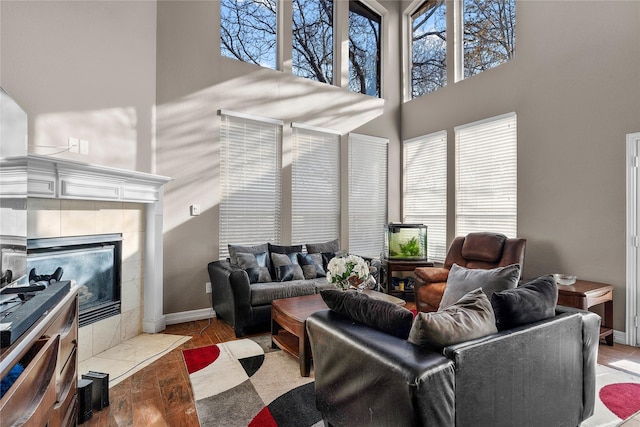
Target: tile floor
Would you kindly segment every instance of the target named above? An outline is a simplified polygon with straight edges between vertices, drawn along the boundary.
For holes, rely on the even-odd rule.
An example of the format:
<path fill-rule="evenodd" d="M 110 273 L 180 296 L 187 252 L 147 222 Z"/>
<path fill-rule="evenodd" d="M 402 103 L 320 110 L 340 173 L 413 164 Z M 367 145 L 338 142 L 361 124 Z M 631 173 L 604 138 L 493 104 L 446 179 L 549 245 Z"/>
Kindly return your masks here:
<path fill-rule="evenodd" d="M 175 348 L 190 340 L 190 336 L 163 334 L 142 334 L 123 342 L 95 356 L 78 363 L 78 371 L 79 377 L 90 370 L 109 374 L 109 386 L 113 387 L 131 375 L 152 363 L 168 353 Z"/>

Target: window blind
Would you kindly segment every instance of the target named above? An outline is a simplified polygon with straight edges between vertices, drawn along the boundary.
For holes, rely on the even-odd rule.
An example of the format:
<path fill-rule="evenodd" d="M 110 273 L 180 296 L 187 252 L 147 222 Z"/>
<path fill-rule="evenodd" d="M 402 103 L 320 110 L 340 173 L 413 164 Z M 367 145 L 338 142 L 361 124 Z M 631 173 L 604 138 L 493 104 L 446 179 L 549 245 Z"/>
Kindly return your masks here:
<path fill-rule="evenodd" d="M 516 237 L 517 233 L 517 118 L 514 112 L 505 115 L 466 125 L 455 128 L 456 142 L 456 235 L 465 235 L 471 232 L 486 231 L 503 233 L 508 237 Z"/>
<path fill-rule="evenodd" d="M 412 139 L 404 142 L 403 157 L 404 170 L 403 223 L 419 223 L 427 225 L 427 254 L 430 261 L 444 262 L 447 250 L 446 241 L 447 187 L 447 131 L 441 131 L 432 134 Z"/>
<path fill-rule="evenodd" d="M 349 157 L 348 161 L 349 173 L 349 251 L 362 256 L 377 257 L 381 254 L 384 244 L 384 228 L 387 222 L 387 172 L 388 140 L 361 135 L 351 134 L 349 140 Z"/>
<path fill-rule="evenodd" d="M 220 182 L 221 190 L 219 224 L 219 257 L 223 258 L 228 256 L 227 244 L 257 244 L 267 242 L 279 243 L 280 239 L 281 209 L 281 126 L 268 121 L 263 122 L 221 113 L 221 139 L 220 162 L 221 174 Z"/>
<path fill-rule="evenodd" d="M 292 195 L 292 243 L 308 243 L 329 241 L 339 237 L 340 223 L 340 152 L 339 135 L 296 127 L 293 130 Z"/>

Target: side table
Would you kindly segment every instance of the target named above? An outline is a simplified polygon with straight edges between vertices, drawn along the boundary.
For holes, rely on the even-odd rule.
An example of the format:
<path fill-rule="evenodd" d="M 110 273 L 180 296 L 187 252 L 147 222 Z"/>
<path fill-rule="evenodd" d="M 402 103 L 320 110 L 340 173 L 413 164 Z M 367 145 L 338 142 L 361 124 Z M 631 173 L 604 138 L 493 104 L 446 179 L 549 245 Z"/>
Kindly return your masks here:
<path fill-rule="evenodd" d="M 581 280 L 577 280 L 573 285 L 558 285 L 558 305 L 568 306 L 585 310 L 593 306 L 604 304 L 604 318 L 600 328 L 600 338 L 605 340 L 608 346 L 613 346 L 613 286 L 609 284 Z"/>
<path fill-rule="evenodd" d="M 433 267 L 434 265 L 433 261 L 423 260 L 393 260 L 386 258 L 382 258 L 381 261 L 382 267 L 385 272 L 385 276 L 384 280 L 386 284 L 386 290 L 387 294 L 397 293 L 402 294 L 409 293 L 413 294 L 413 289 L 397 291 L 393 290 L 393 283 L 392 279 L 394 271 L 408 271 L 412 272 L 419 267 Z"/>

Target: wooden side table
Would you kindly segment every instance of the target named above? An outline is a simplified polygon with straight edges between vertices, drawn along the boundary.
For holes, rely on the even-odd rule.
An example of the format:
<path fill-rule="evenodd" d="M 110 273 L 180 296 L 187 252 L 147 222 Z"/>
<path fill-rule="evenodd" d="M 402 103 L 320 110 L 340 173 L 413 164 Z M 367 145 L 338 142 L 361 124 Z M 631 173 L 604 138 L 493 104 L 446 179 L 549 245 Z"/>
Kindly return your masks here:
<path fill-rule="evenodd" d="M 385 273 L 386 290 L 387 294 L 397 293 L 402 294 L 409 293 L 413 294 L 413 289 L 398 291 L 392 290 L 393 284 L 392 279 L 394 271 L 408 271 L 412 272 L 419 267 L 433 267 L 434 265 L 433 261 L 423 260 L 393 260 L 386 258 L 382 258 L 381 263 Z"/>
<path fill-rule="evenodd" d="M 571 285 L 558 285 L 558 305 L 568 306 L 585 310 L 593 306 L 604 304 L 604 318 L 600 328 L 600 338 L 605 340 L 608 346 L 613 346 L 613 286 L 609 284 L 580 280 L 576 280 L 575 284 Z"/>

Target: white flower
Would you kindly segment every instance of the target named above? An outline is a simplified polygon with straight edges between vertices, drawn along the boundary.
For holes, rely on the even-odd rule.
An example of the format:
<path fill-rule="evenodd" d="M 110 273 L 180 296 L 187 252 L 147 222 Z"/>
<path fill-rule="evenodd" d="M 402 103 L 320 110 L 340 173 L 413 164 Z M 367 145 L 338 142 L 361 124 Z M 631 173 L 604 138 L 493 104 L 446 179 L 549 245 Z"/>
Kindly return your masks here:
<path fill-rule="evenodd" d="M 328 262 L 327 271 L 327 280 L 331 283 L 339 284 L 341 286 L 348 286 L 348 282 L 359 283 L 365 280 L 369 277 L 369 268 L 365 261 L 361 257 L 354 255 L 348 255 L 345 257 L 335 257 Z"/>

